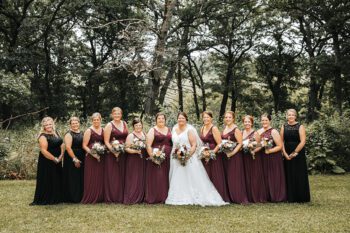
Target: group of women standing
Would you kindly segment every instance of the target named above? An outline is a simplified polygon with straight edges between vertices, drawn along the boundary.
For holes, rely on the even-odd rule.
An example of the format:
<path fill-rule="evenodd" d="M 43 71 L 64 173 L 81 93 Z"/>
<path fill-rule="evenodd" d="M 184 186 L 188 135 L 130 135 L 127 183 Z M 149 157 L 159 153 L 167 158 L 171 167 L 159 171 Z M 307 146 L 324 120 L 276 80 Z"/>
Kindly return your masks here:
<path fill-rule="evenodd" d="M 122 110 L 117 107 L 112 109 L 111 116 L 113 120 L 102 129 L 101 124 L 102 119 L 100 113 L 94 113 L 91 118 L 92 126 L 87 129 L 84 134 L 80 130 L 79 119 L 73 116 L 69 121 L 70 129 L 64 136 L 64 142 L 55 129 L 53 118 L 47 117 L 42 120 L 42 131 L 39 136 L 40 153 L 38 162 L 37 183 L 33 204 L 41 205 L 68 202 L 88 204 L 104 202 L 129 204 L 144 203 L 152 204 L 165 203 L 168 196 L 170 159 L 173 146 L 171 129 L 166 126 L 166 116 L 162 113 L 158 113 L 155 117 L 156 124 L 145 135 L 141 119 L 135 118 L 132 123 L 133 131 L 129 134 L 126 122 L 122 120 Z M 281 127 L 280 132 L 271 127 L 271 117 L 265 114 L 261 116 L 261 129 L 253 130 L 253 117 L 247 115 L 243 119 L 244 131 L 239 130 L 235 122 L 235 114 L 229 110 L 224 116 L 225 127 L 222 132 L 213 123 L 213 114 L 209 111 L 202 112 L 203 124 L 199 135 L 201 140 L 216 154 L 216 158 L 208 161 L 202 160 L 203 165 L 210 180 L 222 198 L 226 202 L 243 204 L 252 203 L 279 202 L 310 202 L 310 195 L 305 153 L 305 128 L 295 120 L 297 115 L 295 110 L 291 109 L 287 111 L 287 123 Z M 263 139 L 272 141 L 272 146 L 265 148 L 258 146 L 252 151 L 242 150 L 243 140 L 256 141 L 260 146 Z M 152 158 L 155 147 L 164 151 L 166 159 L 160 165 L 153 162 Z M 223 140 L 229 140 L 237 143 L 236 147 L 228 153 L 219 152 Z M 96 142 L 106 147 L 107 151 L 105 155 L 96 157 L 91 150 Z M 112 142 L 116 140 L 125 145 L 125 152 L 115 152 L 112 147 Z M 139 150 L 129 146 L 136 140 L 145 141 L 145 148 Z"/>

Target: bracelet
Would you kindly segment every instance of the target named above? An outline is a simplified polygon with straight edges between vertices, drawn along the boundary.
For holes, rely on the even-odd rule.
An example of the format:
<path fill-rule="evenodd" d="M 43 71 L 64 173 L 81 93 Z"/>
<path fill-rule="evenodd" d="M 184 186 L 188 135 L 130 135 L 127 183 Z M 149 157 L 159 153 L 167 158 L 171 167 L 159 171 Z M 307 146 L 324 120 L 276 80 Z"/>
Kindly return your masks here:
<path fill-rule="evenodd" d="M 74 163 L 79 162 L 81 162 L 75 157 L 72 159 Z"/>

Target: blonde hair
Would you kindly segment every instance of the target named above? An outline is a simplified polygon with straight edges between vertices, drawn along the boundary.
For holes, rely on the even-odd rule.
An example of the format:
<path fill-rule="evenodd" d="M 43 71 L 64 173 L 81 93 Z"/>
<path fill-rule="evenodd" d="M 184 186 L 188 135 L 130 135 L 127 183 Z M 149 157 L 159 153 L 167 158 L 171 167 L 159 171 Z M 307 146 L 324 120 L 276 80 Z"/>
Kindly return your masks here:
<path fill-rule="evenodd" d="M 294 109 L 288 109 L 286 112 L 286 118 L 288 118 L 288 112 L 292 112 L 296 115 L 295 116 L 297 120 L 298 115 L 297 111 Z"/>
<path fill-rule="evenodd" d="M 41 122 L 41 127 L 38 137 L 40 137 L 40 135 L 46 132 L 45 129 L 45 125 L 44 127 L 45 123 L 48 123 L 46 122 L 50 121 L 52 122 L 53 132 L 55 134 L 56 134 L 55 123 L 53 119 L 54 118 L 47 116 L 49 117 L 44 117 Z"/>
<path fill-rule="evenodd" d="M 69 120 L 68 122 L 70 126 L 72 122 L 73 121 L 78 121 L 80 124 L 80 119 L 78 117 L 74 116 L 72 116 Z"/>
<path fill-rule="evenodd" d="M 235 118 L 235 113 L 232 111 L 227 111 L 224 113 L 224 117 L 226 114 L 231 114 L 231 115 L 233 118 L 233 122 L 234 124 L 236 119 Z"/>
<path fill-rule="evenodd" d="M 250 115 L 245 115 L 242 119 L 243 124 L 246 118 L 249 119 L 252 125 L 254 124 L 254 118 Z"/>
<path fill-rule="evenodd" d="M 102 120 L 101 114 L 98 112 L 96 112 L 92 114 L 91 119 L 92 120 L 97 117 L 101 119 L 99 120 Z"/>
<path fill-rule="evenodd" d="M 111 112 L 112 113 L 116 112 L 117 111 L 121 111 L 119 112 L 123 113 L 122 109 L 119 107 L 114 107 Z"/>

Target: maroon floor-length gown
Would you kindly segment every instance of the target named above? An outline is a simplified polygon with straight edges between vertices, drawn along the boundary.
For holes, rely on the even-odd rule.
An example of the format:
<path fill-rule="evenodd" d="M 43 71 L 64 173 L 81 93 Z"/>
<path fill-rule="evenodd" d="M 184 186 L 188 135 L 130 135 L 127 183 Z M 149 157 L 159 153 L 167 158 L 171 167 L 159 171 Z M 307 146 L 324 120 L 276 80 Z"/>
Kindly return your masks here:
<path fill-rule="evenodd" d="M 209 163 L 202 159 L 202 162 L 205 168 L 210 179 L 219 193 L 223 199 L 224 201 L 228 202 L 230 201 L 227 188 L 225 174 L 223 162 L 223 158 L 222 160 L 223 154 L 218 152 L 216 160 L 209 160 Z M 200 137 L 204 144 L 208 144 L 210 149 L 213 150 L 216 146 L 217 145 L 213 135 L 212 130 L 213 126 L 205 136 L 202 129 Z"/>
<path fill-rule="evenodd" d="M 86 204 L 92 204 L 96 203 L 103 202 L 104 198 L 104 165 L 105 155 L 101 155 L 100 162 L 89 154 L 88 153 L 85 159 L 84 174 L 84 190 L 83 197 L 81 203 Z M 103 132 L 103 128 L 101 134 L 96 133 L 93 129 L 90 128 L 91 134 L 88 146 L 91 149 L 94 143 L 98 142 L 104 145 Z"/>
<path fill-rule="evenodd" d="M 243 161 L 245 173 L 246 185 L 247 194 L 249 202 L 256 203 L 267 203 L 267 192 L 264 180 L 263 173 L 261 153 L 259 152 L 255 154 L 255 159 L 253 159 L 253 156 L 249 153 L 242 152 L 243 156 Z M 243 140 L 247 139 L 252 140 L 254 137 L 254 133 L 257 131 L 254 131 L 249 135 Z"/>
<path fill-rule="evenodd" d="M 161 149 L 164 145 L 164 150 L 166 157 L 165 161 L 160 165 L 155 164 L 151 160 L 147 160 L 146 165 L 146 175 L 145 196 L 145 203 L 152 204 L 160 203 L 164 203 L 168 195 L 169 183 L 170 154 L 172 149 L 172 136 L 169 128 L 168 131 L 166 135 L 165 135 L 158 131 L 154 127 L 154 140 L 152 144 L 152 148 L 157 148 Z"/>
<path fill-rule="evenodd" d="M 125 162 L 126 158 L 125 154 L 120 154 L 118 160 L 110 151 L 106 156 L 105 162 L 104 179 L 104 201 L 107 203 L 123 203 L 124 199 L 124 193 L 125 171 Z M 112 129 L 110 137 L 110 142 L 117 139 L 121 143 L 125 143 L 126 138 L 128 134 L 127 124 L 123 121 L 123 131 L 120 131 L 111 121 Z"/>
<path fill-rule="evenodd" d="M 241 151 L 240 151 L 230 158 L 223 154 L 224 160 L 224 165 L 226 173 L 226 176 L 228 191 L 231 202 L 241 204 L 248 204 L 248 199 L 246 189 L 244 168 L 242 155 Z M 225 134 L 222 133 L 222 139 L 228 139 L 235 142 L 237 141 L 235 134 L 237 127 Z"/>
<path fill-rule="evenodd" d="M 274 153 L 266 154 L 263 148 L 261 152 L 262 157 L 262 161 L 263 169 L 265 184 L 268 196 L 268 201 L 275 202 L 281 202 L 286 201 L 286 185 L 284 167 L 281 151 Z M 273 129 L 271 128 L 261 134 L 261 139 L 266 138 L 269 140 L 273 139 L 271 134 Z"/>
<path fill-rule="evenodd" d="M 125 176 L 124 199 L 124 204 L 133 204 L 142 203 L 144 199 L 145 191 L 145 173 L 146 165 L 145 161 L 147 152 L 143 148 L 141 155 L 132 153 L 126 153 L 125 172 Z M 139 138 L 134 134 L 133 135 L 134 137 L 143 140 Z"/>

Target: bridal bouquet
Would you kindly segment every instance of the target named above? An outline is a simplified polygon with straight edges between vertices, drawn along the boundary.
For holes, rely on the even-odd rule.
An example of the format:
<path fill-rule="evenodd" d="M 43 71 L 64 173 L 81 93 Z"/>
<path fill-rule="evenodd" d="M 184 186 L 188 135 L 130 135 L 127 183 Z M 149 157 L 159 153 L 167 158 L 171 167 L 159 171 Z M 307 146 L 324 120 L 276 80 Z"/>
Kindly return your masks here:
<path fill-rule="evenodd" d="M 117 161 L 118 161 L 120 153 L 124 153 L 125 149 L 125 145 L 119 141 L 117 140 L 113 140 L 111 143 L 112 149 L 111 147 L 111 151 L 115 156 Z"/>
<path fill-rule="evenodd" d="M 210 150 L 210 148 L 208 144 L 205 144 L 205 145 L 201 147 L 200 151 L 199 156 L 200 159 L 204 159 L 207 164 L 210 160 L 210 159 L 214 160 L 216 159 L 216 155 L 213 150 Z"/>
<path fill-rule="evenodd" d="M 231 138 L 226 139 L 222 140 L 221 144 L 220 145 L 219 152 L 229 153 L 229 152 L 233 151 L 236 146 L 237 146 L 237 142 L 234 142 L 229 139 Z"/>
<path fill-rule="evenodd" d="M 131 149 L 137 150 L 141 150 L 146 148 L 146 145 L 145 140 L 137 139 L 139 138 L 134 138 L 133 143 L 128 147 Z"/>
<path fill-rule="evenodd" d="M 253 159 L 255 159 L 255 154 L 254 150 L 261 145 L 256 141 L 255 140 L 254 138 L 251 139 L 247 139 L 243 141 L 243 145 L 242 148 L 244 153 L 249 154 L 247 153 L 251 154 Z"/>
<path fill-rule="evenodd" d="M 173 158 L 178 160 L 182 166 L 185 166 L 187 162 L 190 158 L 191 157 L 190 154 L 189 150 L 186 146 L 186 145 L 177 144 L 175 147 L 175 150 L 172 156 Z"/>
<path fill-rule="evenodd" d="M 95 142 L 92 146 L 90 152 L 91 150 L 91 155 L 97 159 L 98 161 L 99 163 L 100 161 L 100 156 L 104 155 L 105 153 L 105 146 L 98 142 Z"/>
<path fill-rule="evenodd" d="M 162 149 L 157 148 L 153 148 L 151 160 L 152 162 L 160 166 L 164 160 L 165 160 L 166 156 L 164 152 L 164 147 L 163 145 Z"/>
<path fill-rule="evenodd" d="M 129 146 L 127 146 L 131 149 L 140 151 L 146 148 L 146 145 L 145 140 L 142 140 L 138 138 L 134 138 L 133 141 L 133 143 Z M 141 153 L 140 155 L 141 159 L 143 157 Z"/>
<path fill-rule="evenodd" d="M 265 148 L 266 149 L 270 149 L 274 147 L 273 143 L 274 143 L 273 139 L 271 138 L 263 137 L 261 140 L 261 146 Z"/>
<path fill-rule="evenodd" d="M 125 145 L 117 140 L 113 140 L 111 143 L 112 147 L 112 152 L 115 153 L 123 153 L 125 148 Z"/>

